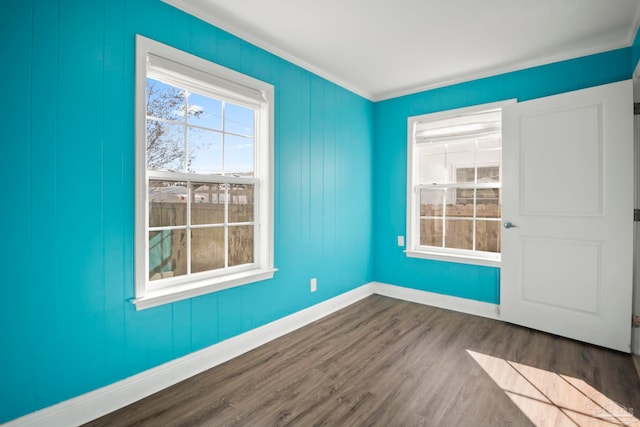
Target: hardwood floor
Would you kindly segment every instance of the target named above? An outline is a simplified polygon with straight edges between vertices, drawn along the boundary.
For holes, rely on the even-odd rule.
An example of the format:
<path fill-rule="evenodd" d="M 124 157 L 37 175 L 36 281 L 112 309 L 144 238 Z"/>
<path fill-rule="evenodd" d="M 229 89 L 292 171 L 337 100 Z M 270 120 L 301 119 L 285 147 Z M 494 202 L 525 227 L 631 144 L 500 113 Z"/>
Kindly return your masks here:
<path fill-rule="evenodd" d="M 633 408 L 640 415 L 640 381 L 629 355 L 492 320 L 374 295 L 312 324 L 122 409 L 91 422 L 88 426 L 378 426 L 425 426 L 640 425 L 631 413 Z"/>

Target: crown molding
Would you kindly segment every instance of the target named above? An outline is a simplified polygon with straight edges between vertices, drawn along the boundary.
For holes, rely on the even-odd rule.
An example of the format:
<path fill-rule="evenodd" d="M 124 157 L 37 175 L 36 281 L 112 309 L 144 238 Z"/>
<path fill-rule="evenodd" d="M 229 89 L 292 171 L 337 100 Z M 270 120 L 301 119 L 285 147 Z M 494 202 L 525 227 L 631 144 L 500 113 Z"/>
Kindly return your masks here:
<path fill-rule="evenodd" d="M 411 95 L 426 91 L 499 75 L 568 60 L 601 53 L 631 46 L 631 44 L 626 42 L 620 43 L 609 43 L 585 49 L 575 49 L 568 52 L 545 55 L 539 56 L 530 60 L 507 63 L 469 73 L 465 73 L 454 76 L 448 79 L 430 81 L 403 89 L 387 91 L 378 94 L 371 99 L 373 102 L 383 101 L 404 96 Z"/>

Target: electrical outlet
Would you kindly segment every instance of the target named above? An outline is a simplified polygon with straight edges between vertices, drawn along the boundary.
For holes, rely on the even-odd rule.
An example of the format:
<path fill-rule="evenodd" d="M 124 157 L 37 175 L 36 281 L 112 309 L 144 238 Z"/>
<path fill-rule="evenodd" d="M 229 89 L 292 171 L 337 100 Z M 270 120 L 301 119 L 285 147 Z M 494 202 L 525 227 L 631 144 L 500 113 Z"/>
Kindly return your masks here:
<path fill-rule="evenodd" d="M 398 246 L 403 247 L 405 246 L 405 240 L 404 236 L 397 236 L 397 242 Z"/>
<path fill-rule="evenodd" d="M 317 289 L 317 280 L 316 278 L 312 278 L 310 281 L 310 290 L 311 292 L 315 292 Z"/>

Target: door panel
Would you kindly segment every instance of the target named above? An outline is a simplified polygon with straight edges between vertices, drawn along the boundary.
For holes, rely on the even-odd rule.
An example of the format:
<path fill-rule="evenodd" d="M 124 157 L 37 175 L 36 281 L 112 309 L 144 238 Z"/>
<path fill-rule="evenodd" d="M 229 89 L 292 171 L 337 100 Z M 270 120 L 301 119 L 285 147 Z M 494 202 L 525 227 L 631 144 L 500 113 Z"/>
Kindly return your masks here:
<path fill-rule="evenodd" d="M 546 215 L 602 215 L 601 183 L 602 179 L 602 131 L 601 126 L 602 116 L 601 105 L 591 105 L 571 109 L 521 116 L 520 164 L 521 170 L 520 189 L 522 212 L 529 215 L 541 214 Z"/>
<path fill-rule="evenodd" d="M 523 237 L 521 242 L 522 248 L 521 260 L 522 270 L 519 280 L 522 284 L 523 300 L 529 302 L 552 306 L 585 313 L 597 314 L 601 280 L 601 252 L 602 246 L 599 242 Z M 577 295 L 569 284 L 573 282 L 580 284 L 580 291 Z M 556 272 L 550 276 L 549 271 Z"/>
<path fill-rule="evenodd" d="M 630 351 L 633 245 L 633 158 L 632 91 L 631 80 L 511 105 L 503 109 L 503 220 L 512 222 L 516 226 L 502 231 L 501 294 L 501 318 L 507 321 L 564 336 L 624 351 Z"/>

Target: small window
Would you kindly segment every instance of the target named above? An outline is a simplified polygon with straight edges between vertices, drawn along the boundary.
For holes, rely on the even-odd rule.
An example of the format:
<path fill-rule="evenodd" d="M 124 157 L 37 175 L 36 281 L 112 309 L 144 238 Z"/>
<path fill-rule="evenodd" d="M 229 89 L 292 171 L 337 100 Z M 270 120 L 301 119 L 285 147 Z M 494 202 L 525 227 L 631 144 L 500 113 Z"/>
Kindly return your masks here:
<path fill-rule="evenodd" d="M 408 193 L 407 252 L 408 256 L 497 266 L 500 260 L 501 193 L 501 110 L 495 106 L 491 109 L 486 106 L 444 113 L 432 114 L 409 118 L 408 135 Z"/>
<path fill-rule="evenodd" d="M 273 276 L 272 197 L 272 144 L 273 90 L 272 86 L 212 63 L 145 38 L 137 36 L 136 110 L 136 189 L 136 307 L 140 309 L 269 278 Z"/>

